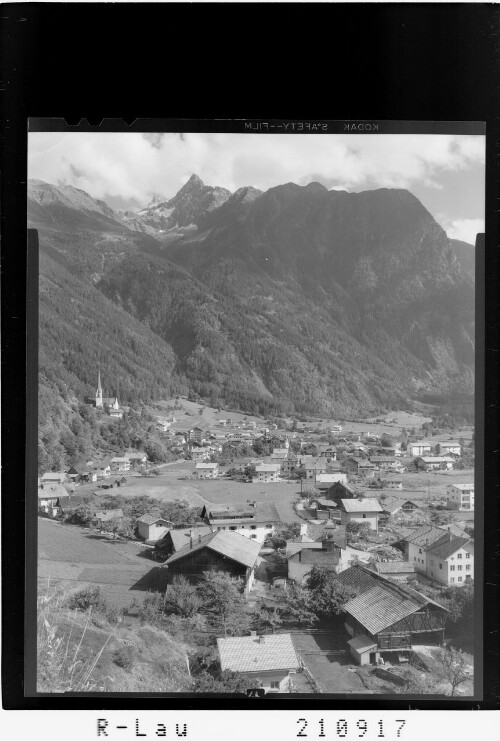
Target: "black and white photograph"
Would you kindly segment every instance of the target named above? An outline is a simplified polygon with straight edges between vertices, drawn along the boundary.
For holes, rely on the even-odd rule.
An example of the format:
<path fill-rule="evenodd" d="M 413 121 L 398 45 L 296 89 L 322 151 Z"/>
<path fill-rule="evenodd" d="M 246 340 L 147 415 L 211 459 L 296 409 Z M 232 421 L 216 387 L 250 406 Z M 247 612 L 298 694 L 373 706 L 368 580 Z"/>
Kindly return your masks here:
<path fill-rule="evenodd" d="M 226 693 L 245 697 L 339 695 L 437 697 L 443 701 L 475 697 L 475 639 L 479 631 L 475 585 L 482 585 L 481 559 L 475 567 L 475 348 L 476 252 L 482 252 L 485 227 L 485 129 L 472 123 L 467 134 L 430 126 L 427 134 L 375 124 L 348 125 L 285 122 L 242 124 L 237 132 L 191 130 L 143 132 L 135 131 L 29 130 L 27 225 L 38 246 L 38 505 L 37 523 L 37 693 Z"/>

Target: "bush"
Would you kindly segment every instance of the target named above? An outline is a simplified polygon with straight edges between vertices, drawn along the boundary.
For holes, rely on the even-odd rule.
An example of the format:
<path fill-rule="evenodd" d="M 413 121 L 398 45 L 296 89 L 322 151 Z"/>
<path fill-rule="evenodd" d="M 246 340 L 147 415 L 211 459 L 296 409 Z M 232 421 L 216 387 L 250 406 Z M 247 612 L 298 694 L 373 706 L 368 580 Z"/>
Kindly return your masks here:
<path fill-rule="evenodd" d="M 134 649 L 129 645 L 123 645 L 114 651 L 113 656 L 113 660 L 116 665 L 127 670 L 128 670 L 132 667 L 133 663 Z"/>
<path fill-rule="evenodd" d="M 100 587 L 93 585 L 89 585 L 70 595 L 66 601 L 66 605 L 69 609 L 76 610 L 80 610 L 84 612 L 91 610 L 97 619 L 97 624 L 99 624 L 99 617 L 103 618 L 109 622 L 114 623 L 118 622 L 120 615 L 119 609 L 109 604 L 103 596 Z"/>

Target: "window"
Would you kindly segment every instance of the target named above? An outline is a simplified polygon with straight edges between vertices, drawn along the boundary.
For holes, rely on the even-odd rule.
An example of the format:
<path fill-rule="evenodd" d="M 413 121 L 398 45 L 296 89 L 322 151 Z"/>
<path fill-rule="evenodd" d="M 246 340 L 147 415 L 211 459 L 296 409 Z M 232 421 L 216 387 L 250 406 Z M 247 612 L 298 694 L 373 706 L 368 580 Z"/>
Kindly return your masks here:
<path fill-rule="evenodd" d="M 462 553 L 458 553 L 457 555 L 457 559 L 462 559 Z"/>
<path fill-rule="evenodd" d="M 462 566 L 460 565 L 458 565 L 457 570 L 461 571 L 462 570 Z"/>
<path fill-rule="evenodd" d="M 416 557 L 414 557 L 414 561 L 416 561 Z"/>
<path fill-rule="evenodd" d="M 455 581 L 455 579 L 454 578 L 450 578 L 450 583 L 454 583 Z"/>
<path fill-rule="evenodd" d="M 440 563 L 439 566 L 440 569 L 444 568 L 443 567 L 442 563 Z M 453 565 L 452 567 L 449 568 L 454 569 Z"/>
<path fill-rule="evenodd" d="M 257 535 L 255 534 L 251 534 L 250 537 L 252 539 L 256 539 L 257 537 Z"/>
<path fill-rule="evenodd" d="M 469 564 L 465 566 L 466 570 L 471 570 L 471 565 Z"/>
<path fill-rule="evenodd" d="M 270 684 L 271 689 L 279 689 L 280 687 L 280 682 L 278 681 L 271 681 Z"/>
<path fill-rule="evenodd" d="M 450 566 L 450 571 L 454 571 L 455 570 L 455 566 L 453 565 Z"/>
<path fill-rule="evenodd" d="M 252 525 L 251 524 L 250 529 L 253 530 L 257 529 L 257 526 L 256 525 Z"/>
<path fill-rule="evenodd" d="M 423 549 L 419 548 L 419 554 L 422 554 L 422 550 Z"/>
<path fill-rule="evenodd" d="M 228 528 L 232 531 L 235 531 L 237 529 L 236 526 L 230 526 L 230 528 Z"/>
<path fill-rule="evenodd" d="M 266 528 L 271 529 L 272 529 L 273 525 L 272 527 L 272 524 L 266 524 Z"/>
<path fill-rule="evenodd" d="M 466 559 L 470 559 L 470 553 L 467 552 L 465 555 Z"/>
<path fill-rule="evenodd" d="M 462 580 L 463 580 L 461 576 L 459 577 L 458 578 L 458 582 L 462 582 Z"/>

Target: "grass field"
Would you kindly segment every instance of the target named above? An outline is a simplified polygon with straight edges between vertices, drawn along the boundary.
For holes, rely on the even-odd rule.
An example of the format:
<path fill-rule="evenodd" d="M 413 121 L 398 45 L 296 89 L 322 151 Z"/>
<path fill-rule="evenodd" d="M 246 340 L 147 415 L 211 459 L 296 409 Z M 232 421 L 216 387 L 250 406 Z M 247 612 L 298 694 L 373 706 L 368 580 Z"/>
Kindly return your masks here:
<path fill-rule="evenodd" d="M 105 596 L 112 604 L 120 608 L 129 606 L 134 596 L 140 600 L 149 591 L 158 589 L 158 571 L 153 562 L 144 557 L 145 548 L 130 542 L 114 540 L 91 533 L 85 529 L 57 523 L 49 520 L 38 519 L 38 579 L 46 583 L 58 582 L 70 589 L 89 583 L 100 585 Z"/>

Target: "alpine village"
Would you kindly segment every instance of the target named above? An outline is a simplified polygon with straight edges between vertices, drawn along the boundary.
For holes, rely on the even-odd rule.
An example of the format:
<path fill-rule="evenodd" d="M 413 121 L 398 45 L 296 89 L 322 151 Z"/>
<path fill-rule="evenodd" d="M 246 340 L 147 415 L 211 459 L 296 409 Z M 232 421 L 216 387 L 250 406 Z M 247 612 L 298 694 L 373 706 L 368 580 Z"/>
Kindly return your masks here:
<path fill-rule="evenodd" d="M 261 192 L 250 186 L 234 192 L 206 185 L 194 174 L 173 198 L 157 198 L 139 212 L 117 211 L 76 187 L 29 181 L 28 219 L 39 240 L 38 688 L 40 692 L 135 692 L 322 693 L 465 696 L 473 693 L 474 585 L 474 247 L 451 239 L 408 190 L 382 189 L 354 194 L 289 183 Z"/>

